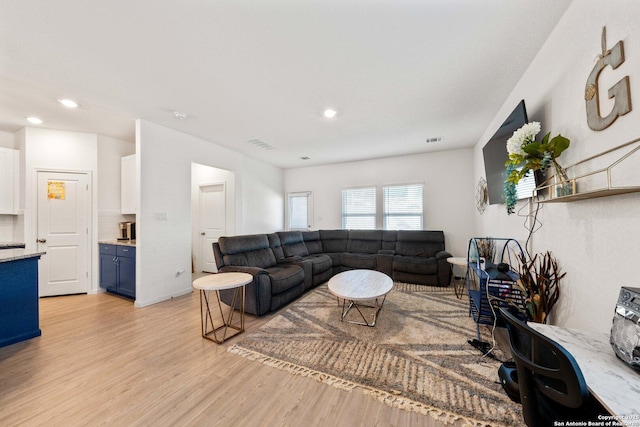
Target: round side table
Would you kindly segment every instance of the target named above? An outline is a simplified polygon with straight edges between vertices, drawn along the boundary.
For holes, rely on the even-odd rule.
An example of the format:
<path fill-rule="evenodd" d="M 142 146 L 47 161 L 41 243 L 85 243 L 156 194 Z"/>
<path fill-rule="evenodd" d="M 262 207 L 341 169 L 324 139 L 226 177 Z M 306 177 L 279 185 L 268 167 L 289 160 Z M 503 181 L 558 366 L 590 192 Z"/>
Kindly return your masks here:
<path fill-rule="evenodd" d="M 246 273 L 228 272 L 226 273 L 217 273 L 205 276 L 197 279 L 193 282 L 192 286 L 200 291 L 201 321 L 202 333 L 202 337 L 221 344 L 227 339 L 244 332 L 244 318 L 245 286 L 253 281 L 253 276 Z M 235 289 L 234 295 L 226 319 L 223 312 L 222 305 L 220 298 L 220 291 L 226 289 Z M 215 292 L 219 312 L 222 319 L 222 325 L 214 326 L 213 317 L 211 311 L 211 291 Z M 238 299 L 240 302 L 240 323 L 233 324 L 233 317 Z M 229 329 L 236 330 L 233 334 L 227 335 Z M 222 331 L 222 336 L 218 339 L 217 332 Z"/>
<path fill-rule="evenodd" d="M 466 275 L 468 266 L 467 262 L 467 258 L 463 257 L 450 257 L 446 259 L 451 265 L 452 279 L 454 287 L 454 290 L 458 299 L 461 299 L 464 294 Z M 462 267 L 463 271 L 462 278 L 458 279 L 456 277 L 454 269 L 455 265 L 456 266 Z"/>

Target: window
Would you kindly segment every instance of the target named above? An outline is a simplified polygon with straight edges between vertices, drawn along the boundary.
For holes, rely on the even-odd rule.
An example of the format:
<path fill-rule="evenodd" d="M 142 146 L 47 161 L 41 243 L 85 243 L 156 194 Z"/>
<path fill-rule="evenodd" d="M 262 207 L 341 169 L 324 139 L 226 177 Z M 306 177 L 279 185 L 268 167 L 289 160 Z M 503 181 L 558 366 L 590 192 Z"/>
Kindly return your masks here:
<path fill-rule="evenodd" d="M 311 226 L 311 192 L 298 192 L 294 193 L 288 193 L 288 230 L 308 230 Z"/>
<path fill-rule="evenodd" d="M 419 230 L 423 229 L 423 184 L 409 184 L 383 187 L 383 229 L 388 230 Z"/>
<path fill-rule="evenodd" d="M 342 190 L 342 229 L 376 229 L 376 187 L 366 187 L 364 188 L 352 188 Z"/>

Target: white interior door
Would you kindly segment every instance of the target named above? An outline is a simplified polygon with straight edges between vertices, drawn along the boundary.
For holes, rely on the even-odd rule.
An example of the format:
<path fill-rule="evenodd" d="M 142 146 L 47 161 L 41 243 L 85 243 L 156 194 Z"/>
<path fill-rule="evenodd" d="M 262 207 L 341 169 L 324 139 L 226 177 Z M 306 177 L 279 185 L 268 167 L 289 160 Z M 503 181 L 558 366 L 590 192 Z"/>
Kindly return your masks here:
<path fill-rule="evenodd" d="M 201 227 L 200 240 L 202 267 L 202 271 L 207 272 L 216 272 L 217 268 L 213 254 L 212 243 L 217 242 L 218 238 L 226 234 L 226 196 L 225 183 L 219 184 L 200 186 L 200 223 Z"/>
<path fill-rule="evenodd" d="M 88 293 L 90 256 L 89 243 L 90 193 L 87 173 L 38 172 L 37 197 L 37 238 L 39 251 L 47 252 L 41 259 L 39 265 L 39 296 L 48 296 L 83 293 Z"/>

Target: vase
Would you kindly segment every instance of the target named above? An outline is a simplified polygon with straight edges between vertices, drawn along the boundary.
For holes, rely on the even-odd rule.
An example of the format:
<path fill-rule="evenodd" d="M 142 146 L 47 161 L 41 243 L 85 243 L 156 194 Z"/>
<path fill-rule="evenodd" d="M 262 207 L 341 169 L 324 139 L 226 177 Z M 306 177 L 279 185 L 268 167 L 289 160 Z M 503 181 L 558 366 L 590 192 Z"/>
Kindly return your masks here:
<path fill-rule="evenodd" d="M 576 185 L 576 179 L 569 179 L 565 170 L 560 166 L 554 158 L 553 163 L 555 169 L 554 182 L 555 182 L 554 189 L 556 198 L 568 196 L 576 194 L 577 190 Z"/>

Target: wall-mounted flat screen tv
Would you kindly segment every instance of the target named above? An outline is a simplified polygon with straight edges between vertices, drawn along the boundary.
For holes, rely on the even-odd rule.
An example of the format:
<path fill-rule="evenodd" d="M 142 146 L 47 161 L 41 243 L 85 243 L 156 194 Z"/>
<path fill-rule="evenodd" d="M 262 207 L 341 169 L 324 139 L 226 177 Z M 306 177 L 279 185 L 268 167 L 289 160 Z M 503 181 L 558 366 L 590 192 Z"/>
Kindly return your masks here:
<path fill-rule="evenodd" d="M 496 132 L 483 148 L 483 154 L 488 192 L 488 198 L 489 204 L 504 204 L 504 183 L 506 179 L 506 170 L 505 163 L 508 159 L 508 155 L 506 147 L 507 140 L 512 136 L 513 132 L 528 122 L 527 113 L 524 100 L 522 100 L 515 108 Z M 536 186 L 536 179 L 535 174 L 530 173 L 517 184 L 516 189 L 518 199 L 527 198 L 532 196 Z"/>

